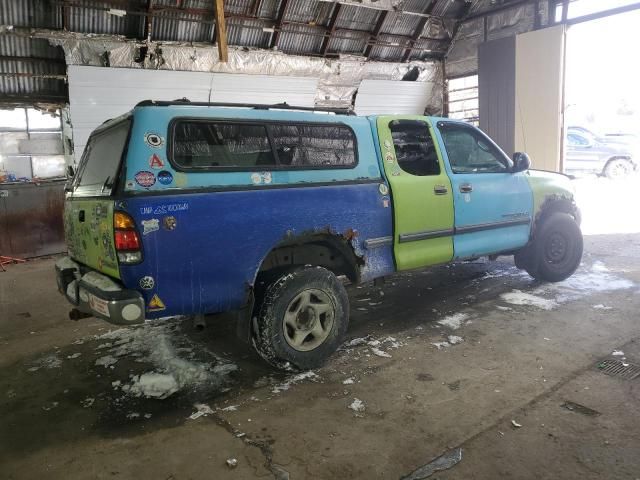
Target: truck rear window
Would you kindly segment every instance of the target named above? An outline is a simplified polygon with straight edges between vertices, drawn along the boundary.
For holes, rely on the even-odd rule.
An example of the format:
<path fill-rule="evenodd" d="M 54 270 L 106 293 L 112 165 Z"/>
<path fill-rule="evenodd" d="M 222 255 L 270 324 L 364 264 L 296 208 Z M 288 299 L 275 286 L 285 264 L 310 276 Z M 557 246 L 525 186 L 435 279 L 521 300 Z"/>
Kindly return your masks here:
<path fill-rule="evenodd" d="M 110 196 L 117 177 L 131 122 L 127 119 L 108 128 L 92 134 L 85 149 L 77 175 L 74 193 L 85 196 Z"/>
<path fill-rule="evenodd" d="M 228 170 L 346 168 L 353 168 L 357 163 L 355 135 L 349 127 L 342 125 L 295 124 L 282 122 L 263 124 L 209 121 L 208 120 L 178 120 L 173 124 L 171 152 L 171 159 L 175 166 L 184 170 L 210 170 L 223 169 Z"/>

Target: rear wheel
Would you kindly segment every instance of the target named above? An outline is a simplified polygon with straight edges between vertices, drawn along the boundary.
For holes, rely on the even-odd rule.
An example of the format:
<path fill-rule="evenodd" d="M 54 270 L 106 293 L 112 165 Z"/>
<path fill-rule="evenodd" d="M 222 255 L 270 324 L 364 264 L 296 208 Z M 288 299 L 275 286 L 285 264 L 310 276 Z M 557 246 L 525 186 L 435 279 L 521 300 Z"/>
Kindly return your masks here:
<path fill-rule="evenodd" d="M 524 269 L 534 278 L 540 280 L 554 282 L 562 281 L 572 275 L 580 265 L 583 249 L 583 239 L 579 226 L 571 215 L 558 212 L 550 215 L 544 219 L 537 232 L 534 241 L 524 249 L 515 255 L 516 265 L 520 268 Z"/>
<path fill-rule="evenodd" d="M 618 159 L 613 159 L 608 162 L 604 170 L 604 175 L 611 180 L 615 180 L 624 178 L 631 174 L 633 170 L 633 166 L 629 160 L 620 158 L 616 158 Z"/>
<path fill-rule="evenodd" d="M 289 364 L 300 369 L 314 368 L 322 364 L 339 347 L 348 325 L 349 303 L 345 288 L 333 273 L 321 267 L 303 267 L 284 274 L 270 283 L 267 287 L 258 310 L 254 327 L 254 345 L 259 354 L 271 364 L 279 368 L 285 367 Z"/>

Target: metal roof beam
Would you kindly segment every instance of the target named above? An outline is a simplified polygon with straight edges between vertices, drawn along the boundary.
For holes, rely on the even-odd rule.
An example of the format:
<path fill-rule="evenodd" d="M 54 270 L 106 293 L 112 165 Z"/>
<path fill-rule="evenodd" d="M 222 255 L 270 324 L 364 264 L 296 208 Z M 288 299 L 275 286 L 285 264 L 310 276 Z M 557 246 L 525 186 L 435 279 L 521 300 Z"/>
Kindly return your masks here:
<path fill-rule="evenodd" d="M 373 47 L 377 42 L 383 25 L 385 22 L 388 15 L 389 11 L 382 11 L 379 16 L 373 31 L 372 32 L 369 39 L 369 42 L 364 52 L 364 57 L 369 58 Z"/>
<path fill-rule="evenodd" d="M 324 37 L 321 45 L 320 52 L 321 56 L 326 56 L 327 49 L 331 39 L 331 37 L 335 31 L 336 23 L 341 10 L 342 4 L 336 3 Z"/>
<path fill-rule="evenodd" d="M 288 7 L 289 0 L 282 0 L 276 17 L 276 21 L 274 27 L 274 32 L 271 38 L 270 47 L 271 49 L 277 46 L 281 31 L 281 27 Z"/>

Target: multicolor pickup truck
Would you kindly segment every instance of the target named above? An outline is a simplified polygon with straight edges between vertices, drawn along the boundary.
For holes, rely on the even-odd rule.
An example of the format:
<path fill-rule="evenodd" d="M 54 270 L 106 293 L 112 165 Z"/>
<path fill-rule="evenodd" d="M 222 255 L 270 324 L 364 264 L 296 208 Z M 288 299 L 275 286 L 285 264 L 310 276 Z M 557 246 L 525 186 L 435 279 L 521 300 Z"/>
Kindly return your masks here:
<path fill-rule="evenodd" d="M 528 155 L 516 152 L 512 160 L 478 128 L 451 119 L 409 115 L 359 116 L 278 105 L 231 105 L 144 101 L 124 116 L 106 122 L 92 133 L 77 170 L 68 184 L 64 216 L 69 255 L 56 263 L 59 289 L 73 305 L 72 317 L 95 316 L 117 324 L 131 325 L 170 316 L 237 312 L 239 333 L 271 364 L 311 368 L 323 362 L 339 345 L 348 326 L 349 300 L 344 285 L 366 282 L 403 271 L 483 256 L 515 255 L 516 265 L 542 281 L 560 281 L 574 273 L 582 257 L 580 218 L 569 179 L 563 175 L 531 170 Z"/>

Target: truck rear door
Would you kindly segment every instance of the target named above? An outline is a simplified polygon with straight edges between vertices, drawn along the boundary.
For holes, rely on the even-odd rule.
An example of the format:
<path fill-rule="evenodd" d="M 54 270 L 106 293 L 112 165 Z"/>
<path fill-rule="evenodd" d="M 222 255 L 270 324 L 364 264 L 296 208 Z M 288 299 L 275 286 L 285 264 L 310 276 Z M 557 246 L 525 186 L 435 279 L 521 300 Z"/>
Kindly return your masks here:
<path fill-rule="evenodd" d="M 90 137 L 65 202 L 64 220 L 65 226 L 65 235 L 70 256 L 76 261 L 112 277 L 119 278 L 119 270 L 114 241 L 113 217 L 114 203 L 112 195 L 116 185 L 123 155 L 125 151 L 131 124 L 129 117 L 97 130 Z"/>
<path fill-rule="evenodd" d="M 444 167 L 443 159 L 428 118 L 421 116 L 382 116 L 377 118 L 377 128 L 385 174 L 390 185 L 394 208 L 394 252 L 397 269 L 404 270 L 448 262 L 453 258 L 453 240 L 454 216 L 451 183 Z"/>

